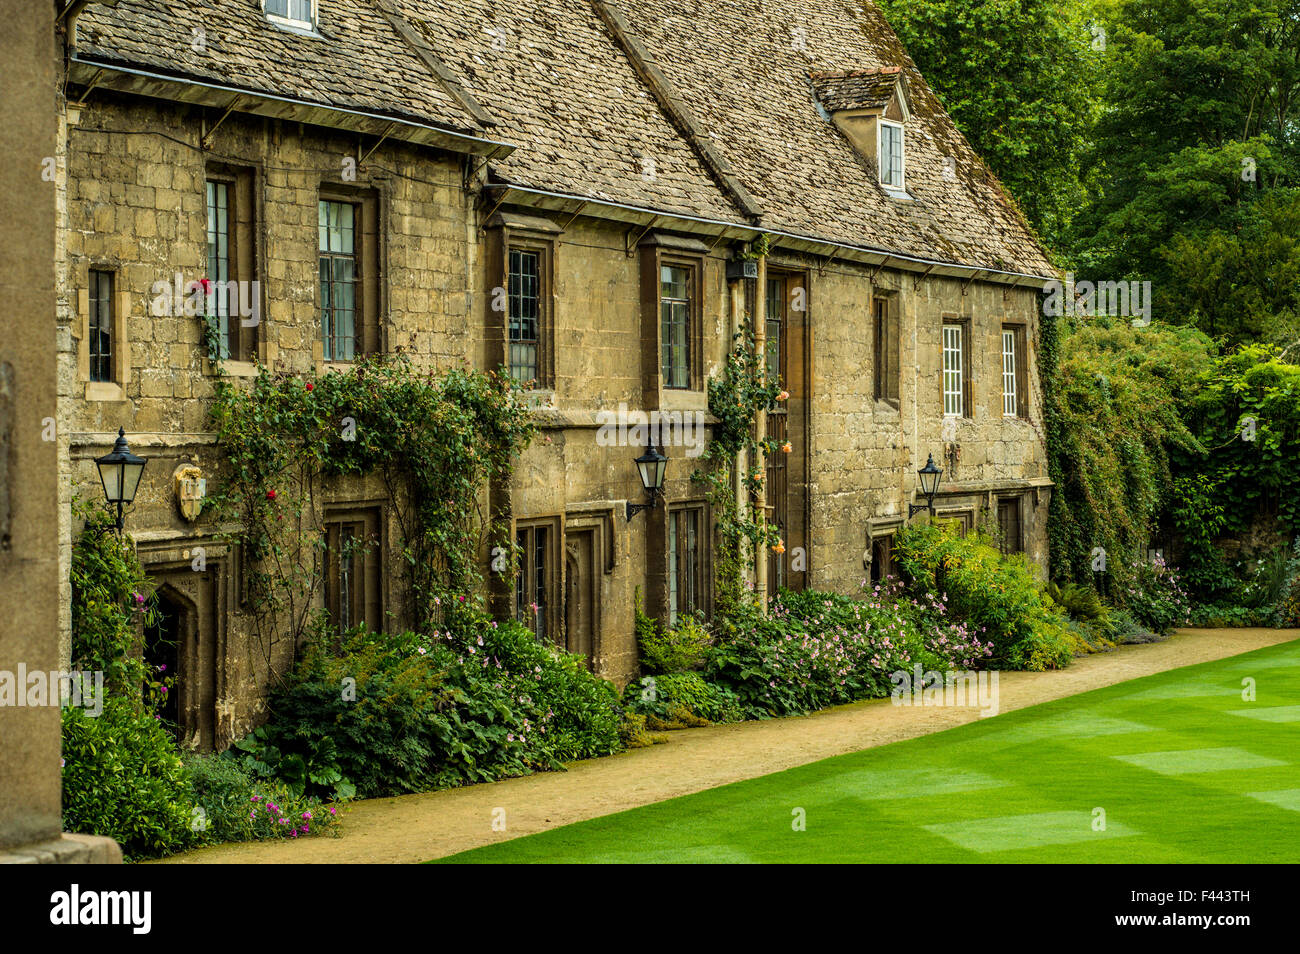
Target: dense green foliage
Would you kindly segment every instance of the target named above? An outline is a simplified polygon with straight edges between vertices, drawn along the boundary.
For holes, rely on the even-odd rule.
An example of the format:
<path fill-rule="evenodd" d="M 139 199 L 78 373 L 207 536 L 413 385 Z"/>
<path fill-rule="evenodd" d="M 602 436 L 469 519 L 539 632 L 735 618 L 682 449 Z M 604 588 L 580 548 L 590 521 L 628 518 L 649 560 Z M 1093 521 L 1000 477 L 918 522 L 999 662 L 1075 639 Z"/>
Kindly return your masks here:
<path fill-rule="evenodd" d="M 584 660 L 541 644 L 531 632 L 517 623 L 498 624 L 475 610 L 459 609 L 447 630 L 425 635 L 410 633 L 392 636 L 357 630 L 339 645 L 331 638 L 312 642 L 296 670 L 270 700 L 272 720 L 236 745 L 247 767 L 260 776 L 280 779 L 299 791 L 328 796 L 353 789 L 362 798 L 418 792 L 560 768 L 567 761 L 608 754 L 620 748 L 616 692 L 610 684 L 591 675 Z"/>
<path fill-rule="evenodd" d="M 74 499 L 74 512 L 84 520 L 83 529 L 72 549 L 71 578 L 72 661 L 75 668 L 87 672 L 103 672 L 106 690 L 122 694 L 148 683 L 156 688 L 160 685 L 157 674 L 148 672 L 141 656 L 139 627 L 150 622 L 155 611 L 151 586 L 135 554 L 132 540 L 115 534 L 113 519 L 107 512 Z"/>
<path fill-rule="evenodd" d="M 1300 87 L 1300 5 L 1294 0 L 1120 0 L 1105 20 L 1109 35 L 1104 108 L 1094 135 L 1092 160 L 1100 185 L 1095 199 L 1079 218 L 1076 247 L 1080 262 L 1106 277 L 1139 276 L 1152 282 L 1157 314 L 1173 321 L 1187 321 L 1234 344 L 1292 327 L 1300 293 L 1296 221 L 1300 221 L 1300 138 L 1296 124 Z"/>
<path fill-rule="evenodd" d="M 128 858 L 153 857 L 216 841 L 298 836 L 314 829 L 304 812 L 328 824 L 334 813 L 314 799 L 293 799 L 281 786 L 254 785 L 235 768 L 226 770 L 215 758 L 182 760 L 177 743 L 158 711 L 173 682 L 173 675 L 154 671 L 143 662 L 140 634 L 153 613 L 152 585 L 139 563 L 131 540 L 114 534 L 107 514 L 77 504 L 86 524 L 73 548 L 71 567 L 74 670 L 104 673 L 104 697 L 99 714 L 84 706 L 66 705 L 62 711 L 63 772 L 62 779 L 64 829 L 115 838 Z M 243 817 L 256 804 L 270 801 L 295 822 L 253 818 Z"/>
<path fill-rule="evenodd" d="M 213 498 L 214 510 L 240 524 L 235 536 L 246 552 L 247 603 L 256 619 L 266 652 L 281 639 L 299 644 L 310 629 L 323 574 L 317 552 L 321 544 L 321 484 L 332 477 L 374 475 L 381 479 L 400 527 L 400 563 L 405 569 L 407 615 L 415 630 L 432 631 L 441 619 L 440 606 L 450 594 L 476 592 L 481 579 L 478 556 L 489 523 L 479 511 L 483 492 L 491 481 L 507 479 L 519 454 L 533 436 L 533 425 L 517 384 L 496 374 L 454 368 L 437 376 L 419 371 L 403 356 L 380 356 L 363 360 L 345 372 L 303 377 L 260 370 L 249 386 L 220 380 L 212 413 L 220 444 L 229 464 L 225 492 Z"/>
<path fill-rule="evenodd" d="M 1009 0 L 885 0 L 882 9 L 961 131 L 1017 200 L 1058 261 L 1088 280 L 1150 280 L 1156 318 L 1190 324 L 1231 345 L 1259 339 L 1300 350 L 1300 89 L 1300 1 L 1291 0 Z"/>
<path fill-rule="evenodd" d="M 153 857 L 185 848 L 191 841 L 193 806 L 187 778 L 173 739 L 155 715 L 130 698 L 112 694 L 105 702 L 101 715 L 93 716 L 80 706 L 63 708 L 63 823 L 66 830 L 114 837 L 127 857 Z"/>
<path fill-rule="evenodd" d="M 1054 248 L 1087 195 L 1081 161 L 1099 109 L 1100 80 L 1105 64 L 1105 51 L 1096 49 L 1102 37 L 1091 30 L 1084 5 L 1033 0 L 883 0 L 882 7 L 890 23 L 950 115 L 982 159 L 1018 201 L 1029 220 Z"/>
<path fill-rule="evenodd" d="M 1261 513 L 1275 514 L 1279 528 L 1288 538 L 1300 532 L 1300 497 L 1294 490 L 1300 458 L 1300 365 L 1282 362 L 1275 348 L 1253 344 L 1217 359 L 1188 396 L 1186 415 L 1189 426 L 1206 452 L 1179 459 L 1182 469 L 1199 474 L 1214 517 L 1229 532 L 1239 533 L 1248 529 Z"/>
<path fill-rule="evenodd" d="M 679 673 L 703 668 L 706 663 L 713 640 L 711 633 L 700 621 L 690 616 L 683 616 L 675 626 L 661 626 L 641 612 L 641 607 L 636 606 L 637 637 L 642 672 L 648 675 Z"/>
<path fill-rule="evenodd" d="M 1047 413 L 1050 422 L 1049 473 L 1056 484 L 1051 501 L 1049 529 L 1053 574 L 1056 579 L 1095 582 L 1097 572 L 1107 572 L 1123 583 L 1129 563 L 1143 555 L 1158 525 L 1172 476 L 1169 457 L 1174 448 L 1193 455 L 1202 449 L 1182 418 L 1180 402 L 1212 363 L 1213 346 L 1200 332 L 1158 324 L 1138 329 L 1123 321 L 1094 320 L 1067 329 Z"/>
<path fill-rule="evenodd" d="M 623 693 L 623 704 L 629 711 L 649 717 L 652 721 L 649 728 L 656 729 L 685 727 L 694 724 L 725 723 L 740 721 L 744 716 L 735 693 L 723 685 L 709 682 L 698 672 L 681 672 L 670 674 L 646 676 L 628 684 Z"/>
<path fill-rule="evenodd" d="M 977 628 L 948 612 L 946 603 L 931 593 L 914 600 L 899 594 L 897 586 L 878 586 L 858 598 L 810 590 L 800 592 L 782 591 L 765 616 L 755 609 L 741 610 L 721 623 L 719 638 L 705 674 L 709 680 L 732 689 L 749 719 L 805 712 L 855 700 L 889 695 L 892 673 L 911 670 L 918 664 L 927 671 L 983 668 L 990 649 Z"/>
<path fill-rule="evenodd" d="M 989 666 L 1017 669 L 1042 670 L 1065 667 L 1071 657 L 1072 645 L 1064 616 L 1043 598 L 1042 585 L 1023 560 L 1003 558 L 991 544 L 975 536 L 960 537 L 954 529 L 930 525 L 919 525 L 903 528 L 895 537 L 895 556 L 901 573 L 912 589 L 924 593 L 941 593 L 947 612 L 979 629 L 991 648 Z"/>
<path fill-rule="evenodd" d="M 204 756 L 188 755 L 183 760 L 196 810 L 191 825 L 201 843 L 210 844 L 303 836 L 336 827 L 338 813 L 335 807 L 293 791 L 286 785 L 257 778 L 234 758 L 223 754 Z"/>

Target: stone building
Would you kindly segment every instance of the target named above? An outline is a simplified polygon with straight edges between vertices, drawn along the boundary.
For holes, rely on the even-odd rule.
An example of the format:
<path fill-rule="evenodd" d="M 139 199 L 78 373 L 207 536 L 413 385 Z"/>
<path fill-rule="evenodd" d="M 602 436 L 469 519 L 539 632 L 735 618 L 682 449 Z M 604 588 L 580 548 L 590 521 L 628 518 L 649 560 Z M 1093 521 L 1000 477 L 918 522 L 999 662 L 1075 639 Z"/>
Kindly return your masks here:
<path fill-rule="evenodd" d="M 497 611 L 518 613 L 541 636 L 588 656 L 596 672 L 622 683 L 637 673 L 633 603 L 662 619 L 711 606 L 712 514 L 691 474 L 703 437 L 685 425 L 669 433 L 663 505 L 628 515 L 645 497 L 632 460 L 646 449 L 610 423 L 653 414 L 685 424 L 708 420 L 707 389 L 747 317 L 790 397 L 762 425 L 791 448 L 767 462 L 766 511 L 779 528 L 786 552 L 759 557 L 751 574 L 758 589 L 815 587 L 849 592 L 889 570 L 891 538 L 916 500 L 917 470 L 931 454 L 946 473 L 936 505 L 940 518 L 991 529 L 1006 548 L 1045 564 L 1048 494 L 1037 363 L 1038 294 L 1053 268 L 1011 201 L 954 126 L 873 5 L 825 0 L 776 7 L 751 0 L 675 5 L 657 0 L 523 0 L 213 0 L 207 5 L 121 0 L 84 6 L 66 37 L 59 155 L 58 325 L 63 567 L 76 529 L 70 497 L 99 495 L 93 462 L 125 427 L 133 450 L 151 458 L 128 525 L 159 595 L 180 679 L 180 724 L 196 746 L 222 746 L 255 723 L 267 681 L 292 658 L 292 647 L 254 651 L 240 605 L 240 561 L 194 504 L 199 480 L 220 480 L 221 452 L 207 422 L 214 379 L 200 320 L 179 305 L 186 287 L 199 279 L 239 282 L 219 342 L 227 375 L 248 378 L 260 364 L 294 373 L 346 368 L 359 354 L 400 351 L 433 370 L 466 362 L 529 381 L 540 433 L 493 504 L 512 521 L 523 572 L 496 592 Z M 386 539 L 392 530 L 382 487 L 342 480 L 327 488 L 327 526 Z M 357 569 L 355 615 L 389 627 L 402 623 L 392 547 L 378 546 Z M 60 594 L 67 651 L 69 591 Z"/>

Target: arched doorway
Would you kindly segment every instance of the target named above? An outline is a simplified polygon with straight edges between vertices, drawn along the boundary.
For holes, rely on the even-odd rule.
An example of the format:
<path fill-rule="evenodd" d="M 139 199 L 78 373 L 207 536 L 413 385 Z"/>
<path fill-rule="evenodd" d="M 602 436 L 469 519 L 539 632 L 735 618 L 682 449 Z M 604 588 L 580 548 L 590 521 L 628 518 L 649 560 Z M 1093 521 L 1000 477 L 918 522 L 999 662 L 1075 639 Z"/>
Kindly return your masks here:
<path fill-rule="evenodd" d="M 214 581 L 215 570 L 210 563 L 207 572 L 196 572 L 188 568 L 151 570 L 156 582 L 157 619 L 144 631 L 144 660 L 161 677 L 169 677 L 170 684 L 166 701 L 158 711 L 168 728 L 184 747 L 200 751 L 212 751 L 218 742 L 216 733 L 217 671 L 217 618 Z"/>
<path fill-rule="evenodd" d="M 157 711 L 170 733 L 179 738 L 183 738 L 180 703 L 182 678 L 180 670 L 181 642 L 187 633 L 186 616 L 192 616 L 192 606 L 169 587 L 163 585 L 156 593 L 157 609 L 156 620 L 144 629 L 144 660 L 156 680 L 171 683 L 164 703 Z"/>

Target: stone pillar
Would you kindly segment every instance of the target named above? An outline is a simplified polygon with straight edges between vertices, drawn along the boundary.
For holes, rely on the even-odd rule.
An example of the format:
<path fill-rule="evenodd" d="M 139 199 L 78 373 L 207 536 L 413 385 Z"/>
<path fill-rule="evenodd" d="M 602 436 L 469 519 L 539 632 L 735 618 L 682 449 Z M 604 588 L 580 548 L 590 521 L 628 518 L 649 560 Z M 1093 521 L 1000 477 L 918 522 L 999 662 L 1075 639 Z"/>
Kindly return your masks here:
<path fill-rule="evenodd" d="M 55 355 L 55 157 L 57 133 L 55 4 L 25 0 L 0 0 L 0 18 L 8 33 L 0 48 L 0 126 L 9 145 L 0 170 L 0 247 L 5 249 L 6 266 L 0 273 L 0 299 L 6 303 L 6 333 L 0 341 L 0 580 L 0 671 L 16 681 L 20 665 L 29 673 L 59 670 L 57 462 Z M 60 711 L 57 705 L 0 705 L 0 861 L 121 861 L 120 851 L 110 839 L 61 835 Z"/>
<path fill-rule="evenodd" d="M 757 262 L 757 276 L 754 300 L 754 347 L 758 374 L 760 382 L 766 383 L 766 353 L 767 349 L 766 326 L 766 255 L 760 255 Z M 757 411 L 755 423 L 755 436 L 760 445 L 755 454 L 755 465 L 764 477 L 755 500 L 755 519 L 763 525 L 768 524 L 766 468 L 766 455 L 761 446 L 767 435 L 767 411 L 765 406 Z M 765 612 L 768 599 L 768 573 L 770 553 L 767 546 L 755 547 L 755 594 L 760 608 Z"/>

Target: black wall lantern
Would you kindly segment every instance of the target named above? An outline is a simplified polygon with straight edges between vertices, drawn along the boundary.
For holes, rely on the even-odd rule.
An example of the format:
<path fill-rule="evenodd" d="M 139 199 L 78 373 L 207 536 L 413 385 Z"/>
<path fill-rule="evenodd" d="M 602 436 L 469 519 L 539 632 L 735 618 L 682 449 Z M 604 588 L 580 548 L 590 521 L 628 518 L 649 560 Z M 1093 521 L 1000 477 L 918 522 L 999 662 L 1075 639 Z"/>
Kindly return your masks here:
<path fill-rule="evenodd" d="M 934 513 L 934 498 L 937 492 L 943 470 L 935 465 L 932 454 L 929 454 L 926 466 L 917 471 L 922 495 L 926 498 L 926 503 L 922 505 L 909 504 L 909 519 L 918 512 L 928 510 L 933 517 Z"/>
<path fill-rule="evenodd" d="M 627 502 L 626 516 L 628 520 L 641 511 L 655 508 L 662 493 L 668 458 L 658 452 L 653 444 L 649 444 L 645 453 L 634 460 L 641 482 L 650 502 L 646 504 L 634 504 L 630 501 Z"/>
<path fill-rule="evenodd" d="M 95 460 L 107 500 L 110 505 L 116 504 L 117 511 L 116 528 L 120 533 L 124 526 L 123 508 L 133 502 L 147 459 L 136 456 L 129 450 L 123 428 L 119 428 L 119 434 L 111 452 Z"/>

